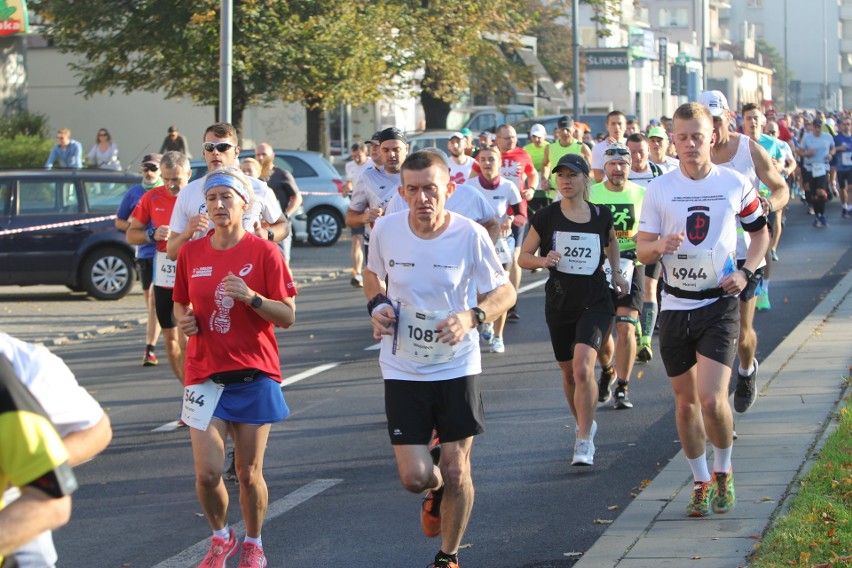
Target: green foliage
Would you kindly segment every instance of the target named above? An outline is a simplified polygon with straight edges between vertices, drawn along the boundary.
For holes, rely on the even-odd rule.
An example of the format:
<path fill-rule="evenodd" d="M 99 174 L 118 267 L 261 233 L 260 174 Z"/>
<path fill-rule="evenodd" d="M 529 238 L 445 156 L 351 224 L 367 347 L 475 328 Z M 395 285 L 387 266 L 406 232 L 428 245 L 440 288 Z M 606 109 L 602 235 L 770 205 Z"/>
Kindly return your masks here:
<path fill-rule="evenodd" d="M 53 143 L 50 139 L 46 139 L 41 136 L 18 135 L 11 138 L 3 136 L 0 140 L 0 168 L 38 168 L 43 167 L 50 153 Z"/>
<path fill-rule="evenodd" d="M 537 20 L 529 29 L 527 33 L 537 38 L 538 57 L 542 64 L 556 83 L 562 83 L 569 89 L 573 81 L 573 38 L 570 23 L 563 18 L 559 22 L 562 11 L 552 6 L 545 6 L 538 0 L 530 0 L 529 4 L 530 10 L 538 10 L 540 15 Z"/>
<path fill-rule="evenodd" d="M 3 116 L 0 122 L 0 138 L 12 138 L 17 135 L 21 135 L 46 138 L 49 119 L 46 115 L 35 113 L 16 113 Z"/>

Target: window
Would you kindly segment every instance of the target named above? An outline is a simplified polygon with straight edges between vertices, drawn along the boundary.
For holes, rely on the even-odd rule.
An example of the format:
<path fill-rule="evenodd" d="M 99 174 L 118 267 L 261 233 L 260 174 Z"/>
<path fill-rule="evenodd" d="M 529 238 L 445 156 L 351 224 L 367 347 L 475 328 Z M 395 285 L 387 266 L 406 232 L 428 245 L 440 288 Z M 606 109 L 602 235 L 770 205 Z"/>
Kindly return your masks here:
<path fill-rule="evenodd" d="M 764 4 L 763 0 L 747 0 L 747 7 L 752 8 L 762 8 Z"/>
<path fill-rule="evenodd" d="M 291 156 L 282 156 L 276 155 L 275 160 L 275 165 L 290 172 L 294 178 L 314 177 L 318 176 L 317 172 L 303 160 L 297 157 Z"/>
<path fill-rule="evenodd" d="M 10 207 L 9 203 L 11 195 L 11 182 L 0 182 L 0 216 L 5 217 L 9 215 Z"/>
<path fill-rule="evenodd" d="M 74 182 L 38 181 L 21 180 L 19 186 L 19 215 L 37 215 L 61 213 L 74 213 L 79 212 L 79 202 Z"/>
<path fill-rule="evenodd" d="M 88 204 L 88 211 L 91 212 L 115 213 L 119 206 L 125 194 L 133 185 L 127 182 L 120 182 L 96 180 L 84 181 L 84 187 Z"/>
<path fill-rule="evenodd" d="M 659 20 L 658 24 L 660 27 L 687 28 L 689 27 L 689 10 L 686 8 L 663 8 L 659 10 Z"/>

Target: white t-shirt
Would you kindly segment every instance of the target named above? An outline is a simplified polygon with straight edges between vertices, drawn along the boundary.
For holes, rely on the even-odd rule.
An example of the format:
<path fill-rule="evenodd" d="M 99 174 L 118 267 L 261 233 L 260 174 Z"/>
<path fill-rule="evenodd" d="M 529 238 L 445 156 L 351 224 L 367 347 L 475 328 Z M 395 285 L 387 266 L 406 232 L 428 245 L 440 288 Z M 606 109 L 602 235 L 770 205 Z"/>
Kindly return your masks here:
<path fill-rule="evenodd" d="M 493 207 L 498 218 L 502 219 L 506 216 L 509 205 L 518 205 L 521 200 L 521 196 L 517 187 L 514 182 L 505 178 L 501 177 L 499 185 L 494 189 L 487 189 L 483 188 L 478 177 L 469 180 L 468 184 L 479 190 L 490 202 Z"/>
<path fill-rule="evenodd" d="M 363 172 L 369 168 L 375 166 L 371 158 L 368 156 L 364 163 L 359 164 L 353 160 L 346 162 L 345 167 L 345 174 L 347 181 L 348 181 L 354 184 Z"/>
<path fill-rule="evenodd" d="M 418 237 L 410 230 L 407 212 L 399 212 L 376 220 L 370 244 L 367 266 L 381 280 L 387 279 L 389 297 L 396 307 L 398 302 L 426 311 L 449 311 L 460 313 L 472 307 L 468 290 L 472 285 L 480 293 L 486 293 L 508 282 L 508 278 L 499 261 L 490 239 L 484 228 L 473 221 L 450 211 L 451 220 L 444 232 L 434 239 L 425 240 Z M 472 328 L 461 342 L 452 348 L 453 357 L 450 361 L 428 364 L 418 363 L 394 354 L 394 336 L 383 336 L 379 361 L 384 379 L 416 381 L 434 381 L 454 379 L 480 373 L 481 367 L 478 333 Z"/>
<path fill-rule="evenodd" d="M 370 208 L 380 208 L 385 209 L 394 194 L 398 194 L 398 190 L 401 183 L 401 177 L 399 173 L 393 174 L 385 172 L 383 168 L 372 168 L 364 171 L 355 183 L 350 201 L 350 209 L 357 212 L 362 212 Z M 372 229 L 371 225 L 365 225 L 365 238 L 368 239 Z"/>
<path fill-rule="evenodd" d="M 663 173 L 667 173 L 675 169 L 679 168 L 679 160 L 671 156 L 666 155 L 664 163 L 660 164 L 655 162 L 661 169 Z"/>
<path fill-rule="evenodd" d="M 493 206 L 478 189 L 466 184 L 458 184 L 454 192 L 448 199 L 445 206 L 449 210 L 466 217 L 478 223 L 482 224 L 494 218 L 496 213 Z M 386 215 L 409 210 L 409 206 L 398 192 L 390 200 L 385 211 Z"/>
<path fill-rule="evenodd" d="M 200 178 L 190 183 L 179 192 L 169 223 L 170 232 L 181 233 L 187 226 L 191 217 L 198 214 L 207 213 L 206 196 L 204 189 L 204 178 Z M 255 195 L 255 199 L 243 217 L 243 226 L 248 232 L 253 232 L 255 223 L 262 220 L 270 224 L 277 222 L 283 214 L 280 204 L 274 193 L 264 181 L 249 177 Z M 197 231 L 191 238 L 195 239 L 205 236 Z M 211 222 L 208 232 L 215 228 Z"/>
<path fill-rule="evenodd" d="M 631 169 L 629 171 L 628 176 L 628 180 L 643 186 L 647 187 L 650 182 L 655 178 L 653 171 L 649 164 L 643 172 L 637 172 Z"/>
<path fill-rule="evenodd" d="M 744 226 L 757 222 L 763 214 L 757 192 L 750 181 L 734 170 L 713 165 L 709 175 L 700 180 L 691 180 L 678 169 L 653 180 L 646 190 L 639 226 L 640 231 L 664 236 L 672 234 L 686 233 L 687 237 L 675 255 L 662 256 L 663 276 L 669 285 L 677 287 L 677 275 L 673 273 L 674 256 L 695 253 L 704 255 L 712 250 L 712 266 L 702 265 L 712 288 L 726 276 L 736 270 L 737 220 Z M 661 310 L 690 310 L 711 304 L 716 299 L 696 300 L 681 298 L 663 292 Z"/>
<path fill-rule="evenodd" d="M 457 163 L 453 157 L 449 158 L 450 178 L 453 181 L 458 184 L 465 183 L 470 176 L 475 161 L 472 157 L 462 154 L 461 158 L 463 163 L 461 165 Z"/>

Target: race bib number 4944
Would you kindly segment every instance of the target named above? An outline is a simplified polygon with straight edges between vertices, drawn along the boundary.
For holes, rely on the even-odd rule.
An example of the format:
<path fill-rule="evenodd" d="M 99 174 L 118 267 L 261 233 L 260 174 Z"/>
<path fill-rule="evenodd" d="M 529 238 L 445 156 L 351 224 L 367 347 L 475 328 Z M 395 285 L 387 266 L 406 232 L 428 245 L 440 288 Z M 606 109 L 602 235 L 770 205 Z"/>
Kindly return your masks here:
<path fill-rule="evenodd" d="M 672 286 L 689 291 L 701 291 L 718 287 L 718 279 L 715 267 L 713 250 L 703 250 L 686 253 L 676 253 L 663 256 L 662 261 L 667 277 L 667 283 Z"/>

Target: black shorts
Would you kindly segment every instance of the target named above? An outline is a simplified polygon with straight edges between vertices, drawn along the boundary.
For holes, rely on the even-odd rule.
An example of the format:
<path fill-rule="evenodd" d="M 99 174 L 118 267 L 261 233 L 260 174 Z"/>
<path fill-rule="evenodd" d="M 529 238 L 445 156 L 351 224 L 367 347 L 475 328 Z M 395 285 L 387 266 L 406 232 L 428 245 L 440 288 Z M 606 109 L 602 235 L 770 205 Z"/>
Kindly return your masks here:
<path fill-rule="evenodd" d="M 515 250 L 518 251 L 520 250 L 523 243 L 526 232 L 526 223 L 520 226 L 512 225 L 511 229 L 511 233 L 515 240 Z"/>
<path fill-rule="evenodd" d="M 623 307 L 627 307 L 640 312 L 643 306 L 644 300 L 644 278 L 641 265 L 634 267 L 633 280 L 632 278 L 630 293 L 622 298 L 618 298 L 614 290 L 612 291 L 613 297 L 613 302 L 616 308 Z"/>
<path fill-rule="evenodd" d="M 437 429 L 438 435 L 442 442 L 456 442 L 484 432 L 484 410 L 477 376 L 473 375 L 450 380 L 428 381 L 384 380 L 385 398 L 385 407 L 388 424 L 388 432 L 392 445 L 426 445 L 430 442 L 433 429 Z"/>
<path fill-rule="evenodd" d="M 174 312 L 173 289 L 154 285 L 153 288 L 156 313 L 159 324 L 162 329 L 174 329 L 177 325 L 174 316 Z"/>
<path fill-rule="evenodd" d="M 139 272 L 143 290 L 148 290 L 153 282 L 154 258 L 143 258 L 145 259 L 138 258 L 136 260 Z"/>
<path fill-rule="evenodd" d="M 362 227 L 354 228 L 350 228 L 350 231 L 352 236 L 359 235 L 365 235 L 365 226 L 360 226 Z"/>
<path fill-rule="evenodd" d="M 754 298 L 756 294 L 756 291 L 759 285 L 763 281 L 764 275 L 764 268 L 761 267 L 754 271 L 752 279 L 748 282 L 746 286 L 739 295 L 740 302 L 747 302 Z M 745 260 L 737 260 L 737 265 L 738 269 L 744 267 Z"/>
<path fill-rule="evenodd" d="M 603 339 L 611 332 L 614 314 L 597 311 L 585 310 L 581 312 L 562 312 L 550 311 L 545 314 L 555 358 L 558 362 L 572 361 L 574 349 L 577 344 L 587 345 L 600 352 Z"/>
<path fill-rule="evenodd" d="M 829 177 L 827 174 L 818 177 L 814 177 L 810 172 L 806 173 L 806 174 L 810 192 L 813 196 L 819 188 L 826 191 L 828 190 L 828 181 Z"/>
<path fill-rule="evenodd" d="M 662 265 L 659 261 L 651 264 L 645 265 L 644 272 L 645 276 L 657 280 L 660 278 Z"/>
<path fill-rule="evenodd" d="M 836 176 L 837 174 L 837 182 L 838 188 L 843 189 L 852 186 L 852 170 L 846 171 L 842 171 L 838 170 Z"/>
<path fill-rule="evenodd" d="M 767 216 L 767 227 L 769 231 L 771 237 L 774 233 L 774 226 L 777 220 L 778 216 L 778 211 L 771 211 Z"/>
<path fill-rule="evenodd" d="M 732 367 L 736 351 L 739 329 L 739 305 L 735 298 L 723 297 L 707 306 L 691 310 L 667 310 L 660 313 L 658 321 L 660 327 L 659 338 L 661 355 L 668 377 L 674 377 L 684 374 L 696 364 L 698 354 L 720 363 L 728 367 Z"/>

